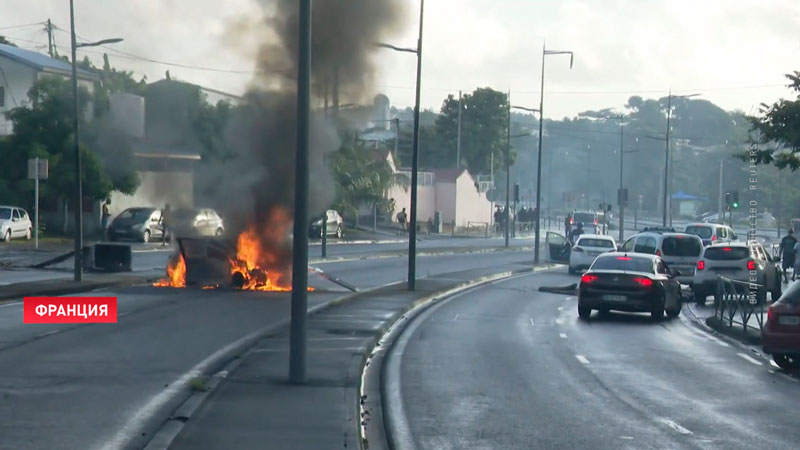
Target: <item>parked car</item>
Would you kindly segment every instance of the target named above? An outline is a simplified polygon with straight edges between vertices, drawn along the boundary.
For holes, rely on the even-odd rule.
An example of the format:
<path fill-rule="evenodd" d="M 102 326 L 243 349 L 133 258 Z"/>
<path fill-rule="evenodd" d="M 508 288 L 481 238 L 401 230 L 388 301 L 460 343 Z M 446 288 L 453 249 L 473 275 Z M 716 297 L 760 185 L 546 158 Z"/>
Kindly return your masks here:
<path fill-rule="evenodd" d="M 108 228 L 107 234 L 110 241 L 116 241 L 126 239 L 136 240 L 144 242 L 148 242 L 153 238 L 160 238 L 162 235 L 162 229 L 160 224 L 161 214 L 161 210 L 157 208 L 147 207 L 134 207 L 125 210 L 114 218 Z"/>
<path fill-rule="evenodd" d="M 344 234 L 344 223 L 340 214 L 334 210 L 327 210 L 325 214 L 327 218 L 326 230 L 326 234 L 341 239 Z M 309 237 L 314 238 L 322 238 L 322 230 L 323 218 L 320 216 L 312 222 L 309 228 Z"/>
<path fill-rule="evenodd" d="M 593 230 L 594 233 L 597 233 L 601 218 L 600 213 L 592 211 L 573 211 L 571 217 L 571 221 L 573 228 L 577 226 L 578 223 L 583 223 L 583 229 L 587 231 Z"/>
<path fill-rule="evenodd" d="M 738 241 L 738 237 L 733 229 L 727 226 L 713 223 L 692 223 L 687 225 L 684 232 L 688 234 L 695 234 L 701 238 L 704 246 L 710 245 L 713 243 L 725 243 L 727 242 Z"/>
<path fill-rule="evenodd" d="M 599 255 L 587 273 L 581 277 L 578 296 L 578 316 L 583 319 L 589 318 L 593 310 L 599 310 L 602 314 L 611 310 L 634 312 L 649 312 L 654 320 L 662 319 L 665 311 L 670 318 L 677 317 L 681 310 L 681 286 L 677 279 L 680 275 L 680 271 L 671 271 L 660 257 L 655 255 L 614 252 Z"/>
<path fill-rule="evenodd" d="M 24 238 L 30 240 L 32 233 L 32 224 L 28 213 L 22 208 L 11 206 L 0 206 L 0 237 L 4 242 L 8 242 L 14 238 Z"/>
<path fill-rule="evenodd" d="M 715 244 L 705 248 L 701 257 L 698 261 L 692 286 L 695 299 L 698 304 L 704 304 L 708 295 L 713 295 L 716 291 L 718 275 L 735 280 L 749 282 L 754 281 L 762 286 L 757 293 L 760 301 L 766 300 L 766 292 L 770 291 L 773 299 L 778 299 L 781 294 L 781 270 L 777 260 L 773 259 L 771 254 L 765 250 L 760 243 L 754 241 L 747 243 L 739 243 Z"/>
<path fill-rule="evenodd" d="M 207 208 L 179 208 L 171 213 L 170 221 L 167 225 L 168 229 L 167 232 L 179 237 L 216 236 L 221 236 L 224 232 L 224 227 L 223 220 L 215 210 Z"/>
<path fill-rule="evenodd" d="M 628 239 L 620 248 L 621 252 L 653 254 L 661 257 L 672 271 L 680 271 L 682 275 L 677 278 L 681 283 L 691 285 L 693 280 L 695 268 L 703 249 L 702 240 L 694 234 L 654 231 L 647 231 L 635 235 Z"/>
<path fill-rule="evenodd" d="M 578 237 L 577 241 L 570 251 L 568 272 L 572 274 L 576 273 L 580 270 L 588 269 L 599 255 L 603 253 L 612 252 L 616 251 L 616 243 L 613 237 L 605 235 L 585 234 Z"/>
<path fill-rule="evenodd" d="M 785 369 L 800 369 L 800 282 L 794 282 L 777 301 L 768 308 L 767 318 L 762 331 L 762 344 L 764 352 L 772 355 L 773 359 L 778 366 Z"/>

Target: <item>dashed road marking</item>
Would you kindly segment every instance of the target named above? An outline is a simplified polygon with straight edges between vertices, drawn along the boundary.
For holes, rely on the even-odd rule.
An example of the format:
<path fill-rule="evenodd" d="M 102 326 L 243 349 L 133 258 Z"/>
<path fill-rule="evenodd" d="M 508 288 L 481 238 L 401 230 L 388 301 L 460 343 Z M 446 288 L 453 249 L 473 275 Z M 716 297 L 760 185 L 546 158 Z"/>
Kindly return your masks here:
<path fill-rule="evenodd" d="M 535 322 L 534 322 L 533 318 L 529 318 L 530 322 L 532 326 L 535 326 Z"/>
<path fill-rule="evenodd" d="M 583 355 L 575 355 L 576 359 L 582 363 L 585 364 L 589 364 L 589 360 Z"/>
<path fill-rule="evenodd" d="M 563 306 L 559 306 L 557 309 L 559 310 L 557 311 L 563 311 L 564 309 L 564 307 Z"/>
<path fill-rule="evenodd" d="M 635 438 L 632 436 L 619 436 L 619 439 L 628 440 L 632 440 Z"/>
<path fill-rule="evenodd" d="M 692 435 L 693 433 L 689 430 L 677 423 L 669 419 L 665 418 L 659 418 L 658 421 L 671 428 L 681 434 L 686 435 Z"/>
<path fill-rule="evenodd" d="M 567 337 L 566 333 L 560 333 L 559 336 L 563 339 L 567 339 Z"/>
<path fill-rule="evenodd" d="M 744 353 L 738 353 L 736 354 L 745 360 L 755 365 L 762 366 L 763 364 L 759 361 Z"/>
<path fill-rule="evenodd" d="M 455 321 L 457 321 L 460 314 L 461 313 L 456 313 L 453 319 Z"/>
<path fill-rule="evenodd" d="M 61 331 L 57 329 L 55 330 L 54 330 L 40 334 L 35 337 L 40 338 L 41 338 L 55 334 L 60 332 Z"/>

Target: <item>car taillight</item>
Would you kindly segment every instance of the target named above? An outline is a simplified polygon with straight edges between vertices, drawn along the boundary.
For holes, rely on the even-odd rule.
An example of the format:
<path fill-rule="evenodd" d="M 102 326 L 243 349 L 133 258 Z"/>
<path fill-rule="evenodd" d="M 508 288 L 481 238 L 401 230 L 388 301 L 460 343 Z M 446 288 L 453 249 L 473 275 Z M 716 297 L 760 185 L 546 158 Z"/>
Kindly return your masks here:
<path fill-rule="evenodd" d="M 594 224 L 596 225 L 598 224 L 598 220 L 596 217 L 594 220 Z"/>
<path fill-rule="evenodd" d="M 656 250 L 656 256 L 661 256 L 661 254 L 660 250 Z"/>
<path fill-rule="evenodd" d="M 699 260 L 697 263 L 697 270 L 704 270 L 705 264 L 703 260 Z"/>
<path fill-rule="evenodd" d="M 749 271 L 753 271 L 756 270 L 756 265 L 754 260 L 748 260 L 747 263 L 747 268 Z"/>
<path fill-rule="evenodd" d="M 576 247 L 573 248 L 573 251 L 580 252 L 581 252 L 585 251 L 581 248 L 576 246 Z"/>
<path fill-rule="evenodd" d="M 711 240 L 711 241 L 715 241 L 717 239 L 716 235 L 712 235 Z"/>
<path fill-rule="evenodd" d="M 774 320 L 775 316 L 773 309 L 773 306 L 769 306 L 767 313 L 767 320 L 771 322 Z"/>
<path fill-rule="evenodd" d="M 581 283 L 584 284 L 589 284 L 597 280 L 599 276 L 587 274 L 581 277 Z"/>
<path fill-rule="evenodd" d="M 633 280 L 635 282 L 641 286 L 644 287 L 650 287 L 654 284 L 652 280 L 648 278 L 638 277 L 634 277 Z"/>
<path fill-rule="evenodd" d="M 621 256 L 623 257 L 617 257 L 617 260 L 624 261 L 631 261 L 631 258 L 626 256 Z"/>

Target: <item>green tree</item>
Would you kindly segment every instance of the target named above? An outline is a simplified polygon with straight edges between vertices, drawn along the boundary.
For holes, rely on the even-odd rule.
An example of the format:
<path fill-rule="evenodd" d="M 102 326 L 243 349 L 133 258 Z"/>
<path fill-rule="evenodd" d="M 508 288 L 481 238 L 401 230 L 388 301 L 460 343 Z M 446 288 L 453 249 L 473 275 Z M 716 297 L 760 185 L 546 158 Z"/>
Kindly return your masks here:
<path fill-rule="evenodd" d="M 760 117 L 748 117 L 754 129 L 759 132 L 758 142 L 767 144 L 767 148 L 756 150 L 755 161 L 759 164 L 773 164 L 780 168 L 790 167 L 794 171 L 800 168 L 800 123 L 800 71 L 785 75 L 790 82 L 787 86 L 797 94 L 794 100 L 780 99 L 771 105 L 763 104 L 760 109 Z"/>
<path fill-rule="evenodd" d="M 492 157 L 494 155 L 494 168 L 496 172 L 506 165 L 503 158 L 506 148 L 506 137 L 508 122 L 508 95 L 488 88 L 478 88 L 473 93 L 462 95 L 461 142 L 461 162 L 474 174 L 490 173 Z M 436 129 L 439 141 L 440 153 L 436 159 L 449 162 L 446 166 L 452 167 L 456 158 L 457 138 L 458 108 L 459 100 L 450 94 L 444 101 L 439 115 L 436 120 Z M 513 164 L 514 155 L 512 151 L 511 156 Z"/>
<path fill-rule="evenodd" d="M 352 135 L 346 135 L 340 148 L 330 156 L 330 167 L 336 186 L 336 194 L 335 209 L 349 213 L 357 217 L 356 212 L 360 206 L 375 204 L 384 209 L 388 206 L 384 197 L 389 188 L 404 181 L 402 177 L 393 173 L 388 162 L 373 150 L 366 147 Z"/>

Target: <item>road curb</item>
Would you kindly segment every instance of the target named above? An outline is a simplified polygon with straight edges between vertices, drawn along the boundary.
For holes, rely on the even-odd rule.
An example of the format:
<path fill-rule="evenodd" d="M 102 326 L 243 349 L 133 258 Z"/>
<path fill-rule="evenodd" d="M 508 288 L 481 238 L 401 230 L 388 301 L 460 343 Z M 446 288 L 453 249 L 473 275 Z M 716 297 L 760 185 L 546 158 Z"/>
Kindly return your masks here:
<path fill-rule="evenodd" d="M 158 278 L 150 277 L 131 277 L 130 279 L 110 281 L 85 281 L 79 284 L 64 286 L 44 286 L 29 290 L 23 293 L 0 293 L 0 303 L 19 299 L 23 297 L 54 296 L 89 292 L 100 289 L 104 289 L 118 287 L 126 287 L 151 283 L 157 281 Z"/>
<path fill-rule="evenodd" d="M 693 308 L 690 304 L 687 304 L 685 309 L 689 312 L 690 317 L 683 315 L 689 321 L 693 323 L 703 331 L 739 349 L 755 355 L 765 360 L 767 365 L 770 365 L 771 358 L 760 350 L 757 346 L 748 344 L 724 332 L 708 323 L 708 319 L 703 319 L 698 316 Z"/>
<path fill-rule="evenodd" d="M 468 248 L 464 248 L 460 251 L 456 251 L 450 250 L 438 252 L 434 251 L 418 251 L 416 256 L 449 256 L 461 254 L 479 254 L 509 251 L 516 252 L 533 250 L 534 246 L 518 246 L 509 248 L 499 247 L 476 249 L 472 250 Z M 309 264 L 336 263 L 375 259 L 382 259 L 403 257 L 407 257 L 407 252 L 397 252 L 399 253 L 386 254 L 371 256 L 366 255 L 364 256 L 344 257 L 317 258 L 309 260 Z"/>
<path fill-rule="evenodd" d="M 396 342 L 410 323 L 430 308 L 455 295 L 494 282 L 526 274 L 548 271 L 560 266 L 550 265 L 543 269 L 530 268 L 501 272 L 471 280 L 442 291 L 435 292 L 417 300 L 387 320 L 388 326 L 372 347 L 367 349 L 368 355 L 363 365 L 360 379 L 358 409 L 361 420 L 359 426 L 359 441 L 361 450 L 397 450 L 401 448 L 414 448 L 413 445 L 397 446 L 392 431 L 393 427 L 390 423 L 398 421 L 397 414 L 393 415 L 392 408 L 384 408 L 384 400 L 387 396 L 383 379 L 387 356 Z"/>

